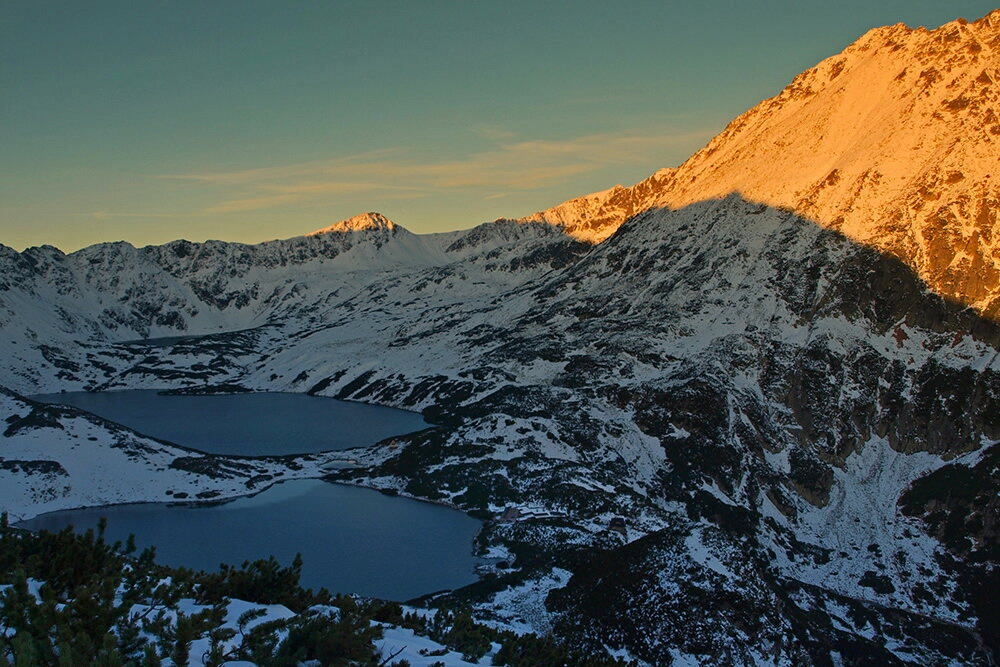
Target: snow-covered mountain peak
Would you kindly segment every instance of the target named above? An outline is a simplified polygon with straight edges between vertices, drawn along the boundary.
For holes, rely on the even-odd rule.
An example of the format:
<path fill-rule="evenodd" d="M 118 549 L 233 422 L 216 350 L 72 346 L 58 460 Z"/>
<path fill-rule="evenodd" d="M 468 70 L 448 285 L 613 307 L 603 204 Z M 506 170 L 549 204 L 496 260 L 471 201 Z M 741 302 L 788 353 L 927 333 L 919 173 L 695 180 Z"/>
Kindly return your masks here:
<path fill-rule="evenodd" d="M 992 314 L 1000 291 L 1000 267 L 994 257 L 997 204 L 1000 199 L 1000 165 L 997 158 L 1000 139 L 1000 12 L 973 23 L 954 21 L 932 31 L 896 26 L 871 31 L 837 56 L 829 58 L 799 76 L 777 96 L 763 102 L 732 122 L 726 130 L 680 167 L 656 204 L 675 208 L 736 192 L 749 200 L 788 209 L 906 262 L 937 292 Z"/>
<path fill-rule="evenodd" d="M 22 515 L 58 506 L 161 499 L 183 472 L 189 485 L 226 497 L 258 482 L 309 474 L 447 503 L 487 519 L 478 542 L 513 567 L 495 567 L 476 587 L 500 613 L 524 613 L 506 586 L 533 587 L 547 627 L 597 646 L 618 646 L 649 664 L 996 664 L 1000 630 L 990 590 L 1000 590 L 996 509 L 1000 474 L 1000 325 L 927 291 L 925 284 L 988 310 L 1000 283 L 998 235 L 1000 11 L 973 23 L 955 22 L 933 31 L 897 25 L 869 32 L 848 49 L 796 77 L 784 91 L 744 114 L 689 161 L 642 181 L 573 200 L 521 220 L 500 220 L 462 231 L 415 236 L 375 212 L 357 216 L 309 235 L 257 244 L 176 241 L 162 246 L 98 245 L 66 255 L 49 245 L 19 253 L 0 245 L 0 442 L 0 505 Z M 433 428 L 350 453 L 353 468 L 333 472 L 316 458 L 300 472 L 271 461 L 206 462 L 60 408 L 46 409 L 3 388 L 19 392 L 133 389 L 299 392 L 422 410 Z M 559 566 L 559 588 L 539 590 L 532 582 Z"/>
<path fill-rule="evenodd" d="M 566 234 L 579 241 L 594 244 L 604 241 L 627 219 L 649 208 L 649 203 L 662 191 L 664 184 L 669 183 L 675 170 L 670 168 L 660 170 L 650 177 L 630 187 L 619 185 L 607 190 L 570 200 L 550 209 L 519 219 L 519 223 L 540 222 L 562 227 Z"/>
<path fill-rule="evenodd" d="M 991 316 L 1000 315 L 1000 241 L 994 234 L 1000 194 L 1000 10 L 973 22 L 958 19 L 932 31 L 898 24 L 869 31 L 841 53 L 798 75 L 783 91 L 736 118 L 727 128 L 677 169 L 664 169 L 631 188 L 616 188 L 570 201 L 526 219 L 560 225 L 572 237 L 594 243 L 609 237 L 626 219 L 651 208 L 676 209 L 736 193 L 747 200 L 794 212 L 905 262 L 934 290 Z"/>
<path fill-rule="evenodd" d="M 330 233 L 335 233 L 356 232 L 377 229 L 383 229 L 389 231 L 393 231 L 397 226 L 396 224 L 380 213 L 374 212 L 366 212 L 338 222 L 328 227 L 307 234 L 307 236 L 315 236 Z"/>

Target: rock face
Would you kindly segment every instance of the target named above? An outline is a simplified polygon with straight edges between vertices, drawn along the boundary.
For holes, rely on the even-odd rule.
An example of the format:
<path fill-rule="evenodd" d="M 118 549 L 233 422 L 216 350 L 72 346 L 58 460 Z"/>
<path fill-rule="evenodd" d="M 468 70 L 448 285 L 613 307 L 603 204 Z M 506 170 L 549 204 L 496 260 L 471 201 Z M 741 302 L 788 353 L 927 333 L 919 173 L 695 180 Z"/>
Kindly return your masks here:
<path fill-rule="evenodd" d="M 339 222 L 329 227 L 315 231 L 307 235 L 310 237 L 333 232 L 359 232 L 369 230 L 385 230 L 391 233 L 395 228 L 395 224 L 389 219 L 377 212 L 367 212 Z"/>
<path fill-rule="evenodd" d="M 519 219 L 521 223 L 542 222 L 560 227 L 571 237 L 586 243 L 599 243 L 611 236 L 623 222 L 655 205 L 673 181 L 674 169 L 663 169 L 647 179 L 631 187 L 616 186 L 609 190 L 570 200 L 553 208 Z"/>
<path fill-rule="evenodd" d="M 306 237 L 255 245 L 177 242 L 147 249 L 109 243 L 66 255 L 51 247 L 0 252 L 0 384 L 17 391 L 207 386 L 311 393 L 422 410 L 439 427 L 350 455 L 363 466 L 331 476 L 454 505 L 489 518 L 516 506 L 505 521 L 489 520 L 479 541 L 510 564 L 459 595 L 485 613 L 497 611 L 530 581 L 570 580 L 536 603 L 538 631 L 553 630 L 585 647 L 622 649 L 654 664 L 991 664 L 1000 654 L 1000 622 L 993 606 L 997 567 L 997 446 L 1000 441 L 1000 325 L 993 321 L 992 232 L 996 219 L 994 106 L 998 11 L 974 23 L 952 23 L 932 32 L 896 26 L 870 32 L 844 52 L 800 76 L 782 94 L 743 115 L 687 163 L 636 185 L 578 199 L 522 221 L 503 220 L 447 235 L 416 236 L 376 214 L 364 214 Z"/>
<path fill-rule="evenodd" d="M 1000 9 L 975 22 L 957 21 L 931 31 L 898 25 L 872 30 L 841 53 L 802 73 L 776 97 L 764 101 L 736 119 L 718 136 L 676 170 L 664 170 L 631 188 L 620 188 L 575 200 L 528 218 L 563 225 L 572 236 L 600 241 L 637 212 L 657 206 L 675 208 L 737 192 L 747 200 L 789 210 L 907 263 L 933 290 L 995 318 L 1000 312 L 1000 255 L 994 233 L 1000 201 Z"/>

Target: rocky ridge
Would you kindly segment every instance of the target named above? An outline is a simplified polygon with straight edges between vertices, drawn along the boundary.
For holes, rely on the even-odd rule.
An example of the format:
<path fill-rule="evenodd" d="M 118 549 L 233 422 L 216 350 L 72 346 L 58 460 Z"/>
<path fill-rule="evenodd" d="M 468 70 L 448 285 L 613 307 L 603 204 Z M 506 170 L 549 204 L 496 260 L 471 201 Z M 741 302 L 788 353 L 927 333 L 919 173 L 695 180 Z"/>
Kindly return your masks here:
<path fill-rule="evenodd" d="M 957 20 L 935 30 L 911 29 L 902 24 L 871 30 L 847 49 L 797 76 L 781 93 L 739 116 L 719 135 L 677 169 L 663 170 L 639 184 L 571 201 L 528 218 L 564 226 L 571 235 L 600 242 L 634 214 L 655 207 L 677 208 L 735 193 L 750 201 L 785 208 L 907 263 L 933 290 L 995 318 L 1000 307 L 1000 266 L 994 234 L 1000 189 L 1000 14 L 999 9 L 974 22 Z"/>
<path fill-rule="evenodd" d="M 349 454 L 363 466 L 332 477 L 445 502 L 489 518 L 480 544 L 509 563 L 458 596 L 501 618 L 508 594 L 542 580 L 554 582 L 536 622 L 596 651 L 609 646 L 656 664 L 992 664 L 1000 647 L 1000 628 L 987 591 L 996 590 L 996 460 L 1000 334 L 984 297 L 974 297 L 975 263 L 949 263 L 959 281 L 935 281 L 923 252 L 876 247 L 882 238 L 928 238 L 926 215 L 906 231 L 891 222 L 899 202 L 966 202 L 970 214 L 995 156 L 964 140 L 971 119 L 990 105 L 991 83 L 981 105 L 925 117 L 922 111 L 976 82 L 973 71 L 993 55 L 996 12 L 973 24 L 954 23 L 930 32 L 899 26 L 872 31 L 847 51 L 800 76 L 782 95 L 749 111 L 678 170 L 663 170 L 641 184 L 570 202 L 525 222 L 498 221 L 463 232 L 422 237 L 369 213 L 308 237 L 250 246 L 212 242 L 141 248 L 109 243 L 66 256 L 52 248 L 0 252 L 0 352 L 5 363 L 0 383 L 18 391 L 235 386 L 250 390 L 298 391 L 422 410 L 439 428 Z M 895 88 L 860 85 L 897 58 L 952 75 L 923 89 L 919 72 Z M 965 170 L 932 200 L 920 194 L 934 165 Z M 889 176 L 857 192 L 841 184 L 865 164 Z M 859 136 L 857 111 L 867 104 L 888 115 Z M 970 233 L 971 217 L 938 217 L 950 237 Z M 940 164 L 907 143 L 925 131 Z M 996 204 L 985 199 L 984 230 L 996 222 Z M 836 167 L 843 176 L 806 198 Z M 900 141 L 877 141 L 881 132 L 900 131 Z M 496 520 L 504 509 L 517 507 L 514 521 Z M 883 103 L 884 90 L 897 90 L 897 105 Z M 626 519 L 623 530 L 608 530 L 615 517 Z M 183 341 L 149 340 L 184 333 Z"/>

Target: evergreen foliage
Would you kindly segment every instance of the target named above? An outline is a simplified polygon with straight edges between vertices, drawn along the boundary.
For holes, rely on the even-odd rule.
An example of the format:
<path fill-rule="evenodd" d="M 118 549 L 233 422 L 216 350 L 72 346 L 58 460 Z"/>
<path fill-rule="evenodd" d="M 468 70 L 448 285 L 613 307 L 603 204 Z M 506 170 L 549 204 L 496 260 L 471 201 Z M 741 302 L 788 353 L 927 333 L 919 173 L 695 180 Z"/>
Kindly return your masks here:
<path fill-rule="evenodd" d="M 301 554 L 297 554 L 291 566 L 283 568 L 273 556 L 252 562 L 245 561 L 239 569 L 222 563 L 218 573 L 202 574 L 199 578 L 199 599 L 208 602 L 216 602 L 225 598 L 233 598 L 261 604 L 281 604 L 296 612 L 301 612 L 311 605 L 330 602 L 331 596 L 324 588 L 314 595 L 310 589 L 303 590 L 299 585 L 302 566 Z"/>
<path fill-rule="evenodd" d="M 136 555 L 134 542 L 107 544 L 104 523 L 80 535 L 68 528 L 57 533 L 35 533 L 13 528 L 2 513 L 0 525 L 0 667 L 162 667 L 166 664 L 178 667 L 200 664 L 216 667 L 228 660 L 245 660 L 261 667 L 295 667 L 301 664 L 332 666 L 408 667 L 406 661 L 382 653 L 377 645 L 385 626 L 402 626 L 461 653 L 465 661 L 477 662 L 497 643 L 501 647 L 492 664 L 519 667 L 609 667 L 623 664 L 606 656 L 580 656 L 552 637 L 520 636 L 477 624 L 468 610 L 440 610 L 427 616 L 405 611 L 399 603 L 330 595 L 324 588 L 315 594 L 298 586 L 303 561 L 298 555 L 290 566 L 282 567 L 273 557 L 207 573 L 157 565 L 153 548 Z M 235 629 L 225 621 L 229 601 L 234 598 L 254 603 L 283 605 L 297 614 L 288 619 L 260 622 L 265 610 L 253 608 L 238 617 Z M 201 611 L 186 613 L 177 608 L 182 599 L 202 605 Z M 207 639 L 209 648 L 200 655 L 192 655 L 194 642 Z"/>
<path fill-rule="evenodd" d="M 609 667 L 613 665 L 624 667 L 626 664 L 624 660 L 610 658 L 605 655 L 595 655 L 571 649 L 564 643 L 559 641 L 550 635 L 540 637 L 535 634 L 518 635 L 510 632 L 502 634 L 501 648 L 493 657 L 493 665 L 505 665 L 509 667 L 541 667 L 555 665 L 566 667 Z"/>

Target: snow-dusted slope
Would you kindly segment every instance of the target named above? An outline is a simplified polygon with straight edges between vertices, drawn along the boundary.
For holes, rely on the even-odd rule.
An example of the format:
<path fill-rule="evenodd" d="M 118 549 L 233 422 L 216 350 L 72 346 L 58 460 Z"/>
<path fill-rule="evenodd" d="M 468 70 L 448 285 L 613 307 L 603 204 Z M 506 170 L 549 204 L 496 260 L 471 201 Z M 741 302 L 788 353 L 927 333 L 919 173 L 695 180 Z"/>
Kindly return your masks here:
<path fill-rule="evenodd" d="M 552 572 L 574 572 L 564 592 L 550 593 L 546 625 L 593 646 L 623 649 L 657 664 L 679 659 L 706 664 L 837 664 L 865 654 L 880 662 L 986 664 L 1000 647 L 1000 628 L 984 591 L 998 586 L 995 448 L 1000 438 L 1000 327 L 962 303 L 991 314 L 992 236 L 996 213 L 994 120 L 998 12 L 974 24 L 953 23 L 931 32 L 897 26 L 874 31 L 740 118 L 688 162 L 638 184 L 575 200 L 522 221 L 502 220 L 462 232 L 418 237 L 376 214 L 364 214 L 306 237 L 249 246 L 216 242 L 141 248 L 109 243 L 66 256 L 52 248 L 0 252 L 0 384 L 20 391 L 236 385 L 255 390 L 301 391 L 423 410 L 440 428 L 397 440 L 398 447 L 351 452 L 363 468 L 338 472 L 337 478 L 446 502 L 489 516 L 517 506 L 513 522 L 488 522 L 482 541 L 514 566 L 494 579 L 499 605 L 530 581 L 560 581 Z M 490 585 L 484 583 L 478 604 L 489 607 Z M 183 341 L 134 340 L 183 334 Z"/>
<path fill-rule="evenodd" d="M 960 19 L 932 31 L 901 25 L 874 29 L 837 55 L 800 74 L 784 91 L 741 115 L 705 147 L 677 169 L 664 170 L 631 188 L 620 188 L 577 199 L 527 218 L 559 225 L 579 239 L 601 241 L 637 212 L 658 206 L 675 208 L 736 193 L 748 200 L 790 210 L 906 262 L 938 293 L 954 298 L 992 317 L 1000 313 L 1000 263 L 994 231 L 1000 199 L 1000 13 L 1000 9 L 972 23 Z"/>
<path fill-rule="evenodd" d="M 118 425 L 73 408 L 41 404 L 0 389 L 0 417 L 4 424 L 0 454 L 0 509 L 9 513 L 13 522 L 55 510 L 138 501 L 216 500 L 236 497 L 261 490 L 279 480 L 322 476 L 324 466 L 339 459 L 337 454 L 307 456 L 294 459 L 278 457 L 245 459 L 217 457 L 150 439 Z"/>
<path fill-rule="evenodd" d="M 858 609 L 893 609 L 914 615 L 881 619 L 913 645 L 885 650 L 932 662 L 944 655 L 976 656 L 975 640 L 958 628 L 974 624 L 975 606 L 934 539 L 894 506 L 910 482 L 953 461 L 968 466 L 1000 437 L 992 415 L 1000 405 L 1000 372 L 995 363 L 1000 332 L 994 324 L 929 292 L 907 266 L 791 213 L 731 197 L 674 210 L 657 208 L 637 217 L 573 264 L 501 299 L 396 322 L 413 334 L 395 339 L 390 350 L 359 359 L 353 323 L 312 332 L 309 345 L 328 354 L 304 355 L 301 347 L 271 356 L 253 383 L 294 359 L 323 359 L 297 368 L 330 395 L 426 408 L 450 430 L 411 440 L 404 455 L 372 458 L 366 471 L 348 473 L 371 484 L 498 512 L 509 503 L 554 519 L 496 526 L 494 537 L 501 544 L 607 545 L 609 520 L 617 514 L 628 519 L 628 554 L 644 554 L 628 567 L 674 572 L 664 579 L 620 573 L 620 589 L 560 598 L 565 622 L 581 632 L 608 637 L 651 660 L 664 661 L 671 650 L 695 654 L 708 642 L 720 665 L 761 662 L 747 647 L 805 631 L 794 615 L 823 608 L 835 615 L 829 652 L 847 653 L 865 632 Z M 912 637 L 927 616 L 943 624 L 933 632 L 950 633 L 945 654 Z M 670 620 L 695 605 L 700 621 L 693 625 Z M 735 629 L 751 622 L 764 625 L 741 639 Z M 387 324 L 365 310 L 367 327 Z M 788 597 L 788 581 L 807 592 Z M 603 606 L 612 598 L 619 607 L 611 616 Z M 576 618 L 592 619 L 594 626 L 575 627 Z M 719 528 L 699 538 L 706 522 Z M 805 659 L 788 647 L 785 659 Z"/>
<path fill-rule="evenodd" d="M 791 209 L 853 239 L 902 259 L 937 291 L 993 314 L 1000 281 L 994 236 L 1000 188 L 1000 10 L 972 23 L 957 21 L 930 32 L 900 25 L 872 30 L 846 50 L 803 73 L 778 96 L 745 113 L 674 174 L 674 185 L 661 201 L 675 207 L 736 191 L 748 199 Z"/>
<path fill-rule="evenodd" d="M 625 221 L 649 208 L 663 191 L 665 184 L 672 183 L 673 169 L 663 169 L 647 179 L 628 188 L 618 185 L 611 189 L 567 201 L 557 206 L 521 219 L 520 223 L 541 222 L 556 226 L 564 230 L 570 236 L 586 243 L 599 243 L 609 237 Z"/>
<path fill-rule="evenodd" d="M 438 308 L 495 297 L 570 261 L 583 246 L 549 225 L 494 222 L 463 232 L 417 236 L 377 214 L 365 214 L 306 236 L 251 246 L 214 241 L 198 244 L 180 241 L 137 249 L 126 243 L 101 244 L 67 255 L 52 247 L 31 248 L 20 254 L 0 245 L 0 353 L 11 362 L 2 384 L 25 393 L 70 387 L 96 388 L 109 378 L 102 370 L 95 379 L 82 380 L 76 370 L 89 366 L 98 369 L 117 353 L 88 351 L 87 346 L 182 335 L 195 336 L 254 329 L 293 320 L 300 326 L 323 323 L 331 309 L 355 301 L 370 304 L 371 295 L 390 288 L 418 294 L 434 292 L 429 307 Z"/>

